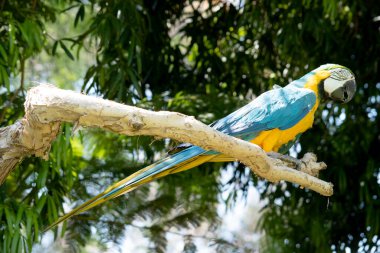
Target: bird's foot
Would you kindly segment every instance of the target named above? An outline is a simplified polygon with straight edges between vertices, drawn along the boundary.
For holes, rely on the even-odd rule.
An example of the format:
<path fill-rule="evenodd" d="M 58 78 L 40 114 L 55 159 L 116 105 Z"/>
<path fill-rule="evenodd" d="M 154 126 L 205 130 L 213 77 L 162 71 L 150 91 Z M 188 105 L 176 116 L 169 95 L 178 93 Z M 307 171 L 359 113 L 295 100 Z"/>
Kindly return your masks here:
<path fill-rule="evenodd" d="M 327 165 L 323 162 L 317 162 L 317 158 L 315 154 L 311 153 L 306 153 L 302 159 L 297 159 L 288 155 L 285 155 L 273 152 L 270 152 L 266 154 L 272 158 L 277 159 L 281 161 L 287 165 L 287 166 L 306 173 L 315 177 L 318 177 L 320 171 L 326 169 Z"/>
<path fill-rule="evenodd" d="M 291 156 L 278 153 L 274 152 L 268 152 L 267 155 L 272 158 L 280 160 L 283 162 L 285 162 L 287 166 L 292 168 L 297 169 L 301 168 L 302 162 L 302 161 L 295 158 Z"/>

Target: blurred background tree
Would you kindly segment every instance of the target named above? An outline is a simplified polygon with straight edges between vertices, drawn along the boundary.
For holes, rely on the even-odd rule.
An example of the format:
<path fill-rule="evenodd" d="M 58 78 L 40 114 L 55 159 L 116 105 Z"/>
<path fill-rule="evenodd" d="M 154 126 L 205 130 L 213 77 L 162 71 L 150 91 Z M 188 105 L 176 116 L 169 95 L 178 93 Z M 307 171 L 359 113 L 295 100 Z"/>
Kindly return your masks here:
<path fill-rule="evenodd" d="M 208 164 L 157 181 L 72 219 L 53 235 L 63 241 L 67 252 L 81 251 L 88 243 L 104 249 L 112 242 L 118 244 L 131 226 L 143 232 L 152 252 L 165 252 L 168 233 L 206 226 L 208 231 L 216 231 L 222 218 L 215 208 L 220 200 L 231 207 L 254 186 L 266 204 L 261 212 L 258 230 L 263 231 L 259 252 L 380 252 L 380 136 L 379 132 L 380 82 L 380 5 L 375 1 L 280 1 L 215 1 L 72 0 L 34 1 L 4 0 L 0 3 L 0 82 L 1 126 L 10 125 L 22 116 L 26 89 L 35 81 L 49 81 L 59 86 L 154 110 L 172 110 L 195 116 L 207 124 L 233 111 L 276 84 L 284 85 L 323 63 L 339 63 L 352 69 L 357 76 L 358 90 L 356 97 L 349 104 L 337 107 L 327 103 L 317 114 L 315 125 L 290 151 L 295 156 L 311 151 L 330 166 L 321 176 L 335 185 L 335 194 L 329 199 L 290 184 L 269 184 L 251 175 L 245 167 L 236 163 L 226 164 Z M 42 238 L 41 230 L 65 211 L 97 194 L 111 184 L 162 157 L 175 143 L 168 140 L 154 140 L 148 137 L 131 138 L 95 130 L 85 130 L 73 134 L 70 125 L 64 125 L 52 148 L 48 162 L 33 158 L 25 159 L 0 187 L 0 252 L 31 252 L 34 244 Z M 219 252 L 252 252 L 249 248 L 216 236 L 209 245 Z M 183 235 L 184 252 L 197 252 L 192 235 Z M 222 180 L 221 174 L 232 166 L 233 172 L 228 180 Z M 221 197 L 228 189 L 233 189 L 225 198 Z M 247 224 L 258 217 L 247 217 Z M 251 232 L 242 228 L 242 234 Z"/>

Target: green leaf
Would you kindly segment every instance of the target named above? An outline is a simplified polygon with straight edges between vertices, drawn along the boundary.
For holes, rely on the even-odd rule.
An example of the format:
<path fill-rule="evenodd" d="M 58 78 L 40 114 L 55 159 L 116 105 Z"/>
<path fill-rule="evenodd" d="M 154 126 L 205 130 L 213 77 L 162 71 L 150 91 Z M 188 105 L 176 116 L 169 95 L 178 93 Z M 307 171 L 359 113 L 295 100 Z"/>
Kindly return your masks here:
<path fill-rule="evenodd" d="M 18 231 L 17 232 L 13 234 L 12 238 L 11 247 L 11 252 L 19 252 L 18 248 L 17 250 L 19 243 L 20 235 Z"/>
<path fill-rule="evenodd" d="M 15 48 L 15 29 L 14 20 L 9 20 L 8 29 L 9 33 L 8 37 L 9 41 L 9 54 L 14 54 Z"/>
<path fill-rule="evenodd" d="M 46 185 L 46 181 L 49 169 L 49 167 L 48 162 L 44 162 L 44 161 L 41 163 L 42 165 L 38 173 L 37 183 L 37 187 L 40 189 L 44 187 Z"/>
<path fill-rule="evenodd" d="M 100 68 L 99 72 L 98 73 L 99 79 L 99 83 L 101 87 L 105 85 L 105 72 L 104 68 Z"/>
<path fill-rule="evenodd" d="M 58 217 L 58 211 L 54 202 L 54 196 L 50 196 L 47 200 L 48 200 L 48 211 L 50 219 L 49 221 L 51 222 L 55 221 Z"/>
<path fill-rule="evenodd" d="M 21 34 L 24 39 L 29 46 L 32 47 L 33 42 L 32 41 L 30 37 L 29 36 L 28 32 L 30 32 L 31 26 L 28 25 L 27 21 L 26 21 L 23 23 L 18 25 L 18 27 L 21 32 Z M 25 29 L 24 26 L 27 26 Z"/>
<path fill-rule="evenodd" d="M 137 92 L 140 98 L 144 97 L 143 96 L 140 83 L 138 81 L 137 76 L 136 76 L 134 71 L 133 70 L 128 68 L 127 71 L 129 77 L 132 81 L 133 85 Z"/>
<path fill-rule="evenodd" d="M 8 60 L 8 56 L 4 49 L 2 45 L 0 43 L 0 54 L 3 58 L 6 63 Z"/>
<path fill-rule="evenodd" d="M 65 124 L 64 127 L 65 134 L 64 139 L 64 148 L 65 152 L 63 152 L 63 164 L 65 167 L 69 167 L 71 168 L 70 164 L 69 166 L 71 159 L 71 154 L 72 150 L 70 144 L 70 139 L 72 130 L 70 126 L 71 125 Z M 68 171 L 68 174 L 71 174 L 71 171 Z"/>
<path fill-rule="evenodd" d="M 61 236 L 63 237 L 64 236 L 67 229 L 67 221 L 63 222 L 61 229 Z"/>
<path fill-rule="evenodd" d="M 10 71 L 12 72 L 16 66 L 16 64 L 19 59 L 19 51 L 17 50 L 13 50 L 15 51 L 11 52 L 8 58 L 8 62 L 9 66 L 11 69 Z"/>
<path fill-rule="evenodd" d="M 59 41 L 55 41 L 52 48 L 52 55 L 54 56 L 56 53 L 57 48 L 58 44 Z"/>
<path fill-rule="evenodd" d="M 13 212 L 10 211 L 8 207 L 5 207 L 5 213 L 8 229 L 9 232 L 12 233 L 13 233 L 14 230 L 13 225 L 15 224 L 14 220 L 15 222 L 15 217 L 13 216 Z"/>
<path fill-rule="evenodd" d="M 15 226 L 19 226 L 21 219 L 24 213 L 25 207 L 25 205 L 21 204 L 20 204 L 18 208 L 16 219 L 15 224 Z"/>
<path fill-rule="evenodd" d="M 1 252 L 7 252 L 7 248 L 9 248 L 8 245 L 10 238 L 10 236 L 6 236 L 9 234 L 5 234 L 7 235 L 3 237 L 6 237 L 4 238 L 3 247 L 3 251 Z"/>
<path fill-rule="evenodd" d="M 0 67 L 0 82 L 1 86 L 3 83 L 5 87 L 6 85 L 6 81 L 4 80 L 9 78 L 8 77 L 6 73 L 4 73 L 3 68 L 4 68 L 1 64 Z M 9 87 L 6 87 L 8 91 L 9 91 Z"/>
<path fill-rule="evenodd" d="M 134 37 L 133 37 L 128 48 L 128 52 L 127 57 L 128 57 L 127 62 L 128 66 L 131 66 L 134 55 L 136 44 Z"/>
<path fill-rule="evenodd" d="M 70 59 L 74 61 L 75 60 L 74 57 L 70 51 L 66 46 L 62 40 L 58 42 L 61 44 L 60 45 L 66 54 Z"/>
<path fill-rule="evenodd" d="M 39 228 L 38 217 L 37 215 L 33 215 L 34 231 L 34 236 L 35 236 L 34 240 L 37 241 L 38 241 L 39 233 Z"/>
<path fill-rule="evenodd" d="M 32 228 L 33 216 L 34 215 L 32 211 L 27 209 L 25 213 L 26 213 L 26 230 L 27 240 L 28 248 L 31 248 L 32 246 L 32 236 L 30 236 L 32 232 Z"/>
<path fill-rule="evenodd" d="M 76 27 L 80 18 L 81 21 L 83 21 L 85 14 L 85 9 L 84 5 L 81 5 L 79 8 L 74 21 L 74 27 Z"/>
<path fill-rule="evenodd" d="M 36 209 L 37 213 L 40 214 L 46 202 L 46 200 L 48 196 L 48 195 L 44 193 L 38 200 L 37 202 Z"/>
<path fill-rule="evenodd" d="M 142 72 L 142 62 L 141 55 L 138 49 L 136 56 L 137 68 L 137 69 L 139 76 Z"/>
<path fill-rule="evenodd" d="M 10 90 L 9 76 L 6 69 L 2 66 L 0 64 L 0 73 L 2 78 L 1 78 L 4 83 L 6 89 L 7 87 L 7 90 Z"/>

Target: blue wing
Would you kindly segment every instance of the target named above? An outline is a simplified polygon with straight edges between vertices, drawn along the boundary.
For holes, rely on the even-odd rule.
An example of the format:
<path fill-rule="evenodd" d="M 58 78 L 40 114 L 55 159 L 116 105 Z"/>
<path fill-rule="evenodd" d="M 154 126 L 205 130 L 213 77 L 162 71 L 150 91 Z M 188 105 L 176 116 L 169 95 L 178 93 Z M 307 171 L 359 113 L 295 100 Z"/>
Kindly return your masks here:
<path fill-rule="evenodd" d="M 312 90 L 287 86 L 287 87 L 271 90 L 264 93 L 245 106 L 225 117 L 213 123 L 211 126 L 217 130 L 230 135 L 247 140 L 251 140 L 255 137 L 262 131 L 278 128 L 282 130 L 288 129 L 298 123 L 302 118 L 306 116 L 316 103 L 316 95 Z"/>

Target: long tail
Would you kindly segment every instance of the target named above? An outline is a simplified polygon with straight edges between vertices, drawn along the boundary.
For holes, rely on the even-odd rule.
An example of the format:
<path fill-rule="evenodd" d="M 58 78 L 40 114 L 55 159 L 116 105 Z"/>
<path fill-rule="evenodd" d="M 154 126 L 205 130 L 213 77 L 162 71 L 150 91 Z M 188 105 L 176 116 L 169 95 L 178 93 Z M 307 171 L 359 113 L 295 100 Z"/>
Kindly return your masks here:
<path fill-rule="evenodd" d="M 207 155 L 205 150 L 197 146 L 193 146 L 170 156 L 138 171 L 133 174 L 109 187 L 108 189 L 84 203 L 78 207 L 61 217 L 56 221 L 47 227 L 44 231 L 50 230 L 59 224 L 74 216 L 92 208 L 106 201 L 117 197 L 123 194 L 133 190 L 139 186 L 170 174 L 172 174 L 190 169 L 215 158 L 218 154 Z"/>

